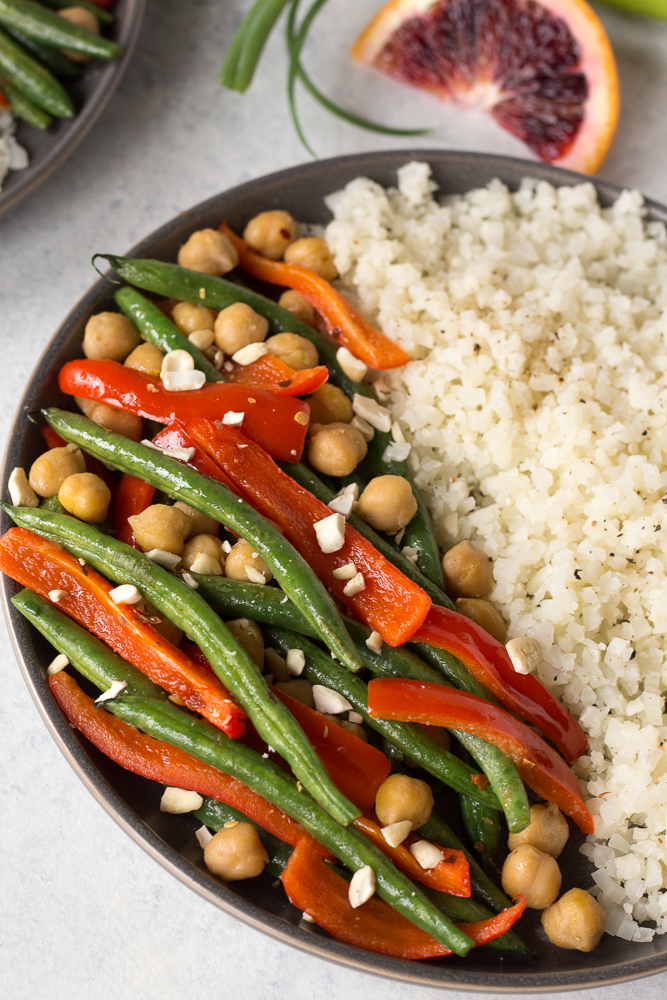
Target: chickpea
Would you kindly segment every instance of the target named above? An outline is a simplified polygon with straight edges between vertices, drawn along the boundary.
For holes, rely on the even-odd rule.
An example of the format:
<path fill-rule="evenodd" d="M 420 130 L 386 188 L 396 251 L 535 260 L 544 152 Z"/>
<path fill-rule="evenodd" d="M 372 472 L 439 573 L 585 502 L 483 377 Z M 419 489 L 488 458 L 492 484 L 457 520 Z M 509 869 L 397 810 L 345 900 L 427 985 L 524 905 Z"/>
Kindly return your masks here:
<path fill-rule="evenodd" d="M 131 440 L 137 442 L 141 441 L 143 430 L 143 419 L 137 415 L 103 404 L 98 404 L 89 415 L 92 421 L 109 431 L 126 437 Z"/>
<path fill-rule="evenodd" d="M 171 315 L 174 323 L 181 332 L 187 336 L 198 330 L 213 330 L 216 313 L 206 307 L 183 301 L 176 304 L 172 310 Z"/>
<path fill-rule="evenodd" d="M 525 829 L 518 833 L 509 834 L 508 847 L 513 850 L 522 845 L 527 844 L 532 846 L 555 859 L 562 853 L 569 837 L 569 829 L 567 821 L 558 808 L 554 803 L 533 804 L 530 809 L 530 823 Z"/>
<path fill-rule="evenodd" d="M 434 806 L 434 798 L 431 788 L 425 781 L 400 774 L 392 774 L 384 781 L 378 790 L 375 805 L 376 813 L 383 827 L 401 821 L 410 820 L 413 829 L 417 829 L 429 820 Z"/>
<path fill-rule="evenodd" d="M 302 266 L 314 272 L 323 278 L 330 281 L 339 275 L 326 241 L 318 237 L 305 237 L 295 241 L 289 245 L 284 254 L 285 263 Z"/>
<path fill-rule="evenodd" d="M 199 555 L 209 556 L 216 564 L 215 569 L 212 562 L 210 568 L 198 572 L 212 573 L 216 575 L 222 575 L 225 562 L 225 557 L 220 539 L 216 536 L 203 533 L 194 536 L 186 542 L 182 552 L 182 560 L 184 567 L 188 570 L 192 569 L 193 564 Z"/>
<path fill-rule="evenodd" d="M 269 326 L 268 321 L 257 313 L 245 303 L 237 302 L 220 311 L 216 319 L 214 328 L 216 346 L 228 355 L 232 355 L 246 346 L 263 341 L 268 332 Z"/>
<path fill-rule="evenodd" d="M 191 523 L 189 533 L 186 540 L 190 539 L 197 535 L 205 534 L 217 537 L 220 525 L 216 520 L 200 512 L 181 501 L 177 501 L 174 506 L 185 513 L 190 519 Z"/>
<path fill-rule="evenodd" d="M 456 602 L 456 609 L 482 628 L 500 643 L 505 644 L 507 637 L 507 627 L 505 621 L 495 607 L 486 600 L 474 598 L 459 598 Z"/>
<path fill-rule="evenodd" d="M 542 925 L 551 943 L 561 948 L 589 952 L 596 947 L 604 933 L 607 917 L 603 908 L 588 891 L 578 888 L 573 888 L 567 892 L 555 903 L 544 910 L 541 919 Z"/>
<path fill-rule="evenodd" d="M 147 343 L 142 343 L 131 352 L 124 362 L 125 366 L 145 373 L 152 376 L 159 376 L 161 371 L 162 362 L 164 355 L 155 345 Z"/>
<path fill-rule="evenodd" d="M 354 413 L 351 401 L 339 387 L 328 382 L 323 385 L 311 396 L 307 400 L 310 407 L 310 418 L 312 424 L 348 423 L 353 419 Z"/>
<path fill-rule="evenodd" d="M 442 565 L 447 587 L 457 596 L 473 598 L 482 598 L 487 596 L 492 590 L 495 584 L 491 560 L 479 549 L 465 539 L 453 547 L 443 556 Z"/>
<path fill-rule="evenodd" d="M 279 305 L 302 322 L 314 328 L 316 324 L 316 312 L 314 308 L 302 294 L 289 288 L 287 291 L 283 292 L 278 301 Z"/>
<path fill-rule="evenodd" d="M 81 411 L 88 417 L 99 404 L 96 400 L 90 400 L 75 396 L 74 400 Z"/>
<path fill-rule="evenodd" d="M 129 517 L 128 521 L 132 528 L 137 544 L 146 552 L 156 547 L 180 556 L 183 551 L 185 541 L 190 529 L 190 520 L 185 513 L 174 506 L 159 504 L 153 504 L 139 514 Z"/>
<path fill-rule="evenodd" d="M 296 227 L 294 220 L 290 213 L 280 210 L 264 211 L 251 219 L 244 229 L 243 238 L 253 250 L 272 260 L 280 260 L 289 244 L 294 240 Z"/>
<path fill-rule="evenodd" d="M 63 507 L 74 516 L 86 522 L 93 523 L 100 523 L 106 519 L 111 498 L 111 493 L 105 482 L 99 476 L 86 472 L 72 474 L 63 482 L 58 493 L 58 498 Z"/>
<path fill-rule="evenodd" d="M 228 881 L 233 881 L 256 877 L 261 874 L 269 860 L 267 853 L 254 826 L 250 823 L 231 821 L 219 830 L 207 844 L 204 850 L 204 861 L 210 871 Z"/>
<path fill-rule="evenodd" d="M 292 697 L 311 708 L 315 710 L 315 703 L 310 682 L 303 678 L 297 678 L 286 681 L 278 682 L 273 685 L 279 690 Z"/>
<path fill-rule="evenodd" d="M 501 879 L 503 889 L 511 897 L 521 894 L 525 897 L 527 906 L 536 909 L 544 909 L 552 904 L 557 897 L 561 884 L 561 873 L 556 860 L 549 855 L 528 844 L 524 844 L 512 851 L 507 857 L 503 866 Z"/>
<path fill-rule="evenodd" d="M 238 265 L 238 253 L 228 237 L 214 229 L 209 228 L 194 232 L 180 249 L 178 255 L 178 264 L 183 267 L 211 275 L 222 276 Z"/>
<path fill-rule="evenodd" d="M 37 458 L 31 467 L 29 475 L 29 483 L 33 490 L 41 497 L 57 496 L 60 489 L 65 480 L 72 475 L 85 472 L 85 462 L 83 454 L 76 445 L 70 444 L 63 447 L 51 449 Z"/>
<path fill-rule="evenodd" d="M 264 643 L 262 633 L 258 625 L 253 621 L 247 618 L 239 618 L 225 622 L 226 626 L 238 643 L 248 654 L 261 673 L 264 664 Z"/>
<path fill-rule="evenodd" d="M 98 20 L 94 13 L 88 9 L 76 6 L 64 8 L 57 11 L 58 15 L 70 23 L 91 33 L 96 35 L 100 35 L 100 25 Z M 71 61 L 79 63 L 85 63 L 90 61 L 93 57 L 87 54 L 65 48 L 63 52 Z"/>
<path fill-rule="evenodd" d="M 360 496 L 357 512 L 367 523 L 377 530 L 395 534 L 409 523 L 417 511 L 417 503 L 410 484 L 404 477 L 393 475 L 383 475 L 371 480 Z"/>
<path fill-rule="evenodd" d="M 248 582 L 261 583 L 257 573 L 264 578 L 264 582 L 270 582 L 274 576 L 268 566 L 248 542 L 243 539 L 239 539 L 232 548 L 231 552 L 227 556 L 225 564 L 225 574 L 228 578 Z"/>
<path fill-rule="evenodd" d="M 141 340 L 139 333 L 133 323 L 122 314 L 110 312 L 102 312 L 91 317 L 86 324 L 82 347 L 86 357 L 93 360 L 107 359 L 122 363 L 132 351 L 140 344 Z"/>
<path fill-rule="evenodd" d="M 307 339 L 294 333 L 284 332 L 271 337 L 265 342 L 267 350 L 290 367 L 297 371 L 315 367 L 319 361 L 318 349 Z"/>
<path fill-rule="evenodd" d="M 309 461 L 315 470 L 333 476 L 344 476 L 350 474 L 365 457 L 367 453 L 367 445 L 361 433 L 350 425 L 336 422 L 326 425 L 322 429 L 316 425 L 312 427 L 308 450 Z"/>

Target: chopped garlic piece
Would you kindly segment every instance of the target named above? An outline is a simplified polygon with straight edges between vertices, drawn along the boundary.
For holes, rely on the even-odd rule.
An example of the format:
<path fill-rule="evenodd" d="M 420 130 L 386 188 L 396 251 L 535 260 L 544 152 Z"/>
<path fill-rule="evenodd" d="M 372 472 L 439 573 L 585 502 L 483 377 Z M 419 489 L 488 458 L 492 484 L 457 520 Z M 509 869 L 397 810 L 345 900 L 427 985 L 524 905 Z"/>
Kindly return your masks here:
<path fill-rule="evenodd" d="M 376 882 L 373 869 L 369 866 L 365 866 L 355 872 L 349 884 L 348 896 L 350 904 L 354 908 L 359 907 L 374 895 Z"/>
<path fill-rule="evenodd" d="M 331 510 L 346 517 L 351 513 L 355 502 L 353 495 L 348 493 L 334 497 L 327 505 Z"/>
<path fill-rule="evenodd" d="M 301 649 L 297 648 L 288 650 L 285 660 L 288 672 L 294 676 L 300 676 L 304 669 L 305 665 L 305 654 Z"/>
<path fill-rule="evenodd" d="M 172 569 L 181 561 L 181 557 L 175 554 L 159 548 L 154 548 L 144 553 L 148 558 L 165 568 Z"/>
<path fill-rule="evenodd" d="M 537 668 L 544 658 L 541 643 L 535 638 L 527 636 L 521 636 L 510 640 L 505 646 L 515 672 L 524 675 L 531 673 Z"/>
<path fill-rule="evenodd" d="M 242 348 L 232 355 L 232 361 L 243 366 L 247 366 L 257 360 L 264 355 L 268 353 L 268 349 L 264 343 L 252 343 Z"/>
<path fill-rule="evenodd" d="M 37 507 L 39 503 L 39 499 L 29 484 L 26 474 L 23 468 L 19 467 L 15 467 L 9 478 L 8 485 L 11 501 L 14 506 L 25 507 Z"/>
<path fill-rule="evenodd" d="M 315 704 L 316 710 L 323 714 L 327 714 L 336 715 L 353 708 L 349 701 L 337 692 L 322 685 L 315 684 L 312 691 Z"/>
<path fill-rule="evenodd" d="M 207 553 L 199 553 L 193 561 L 190 568 L 194 573 L 213 575 L 222 575 L 222 569 L 218 560 L 213 556 Z"/>
<path fill-rule="evenodd" d="M 67 591 L 56 589 L 48 592 L 48 597 L 52 602 L 57 604 L 63 597 L 67 596 Z"/>
<path fill-rule="evenodd" d="M 226 426 L 239 427 L 242 425 L 244 419 L 245 413 L 244 411 L 235 412 L 230 410 L 223 416 L 221 423 Z"/>
<path fill-rule="evenodd" d="M 381 634 L 376 631 L 372 631 L 371 635 L 367 639 L 365 643 L 369 649 L 377 654 L 380 654 L 382 649 L 383 641 Z"/>
<path fill-rule="evenodd" d="M 47 672 L 49 675 L 53 675 L 61 671 L 68 666 L 69 662 L 68 658 L 63 654 L 58 654 L 53 660 L 47 668 Z"/>
<path fill-rule="evenodd" d="M 400 845 L 406 838 L 411 831 L 412 825 L 411 820 L 403 820 L 388 825 L 382 828 L 381 832 L 383 837 L 389 846 L 396 847 Z"/>
<path fill-rule="evenodd" d="M 222 551 L 227 555 L 231 553 L 232 549 L 231 543 L 227 540 L 222 540 Z"/>
<path fill-rule="evenodd" d="M 322 552 L 327 553 L 332 553 L 337 551 L 344 545 L 345 539 L 345 519 L 342 514 L 337 512 L 315 523 L 314 527 L 317 538 L 318 544 Z"/>
<path fill-rule="evenodd" d="M 141 595 L 135 586 L 130 584 L 123 584 L 109 591 L 109 596 L 115 604 L 137 604 L 141 599 Z"/>
<path fill-rule="evenodd" d="M 260 571 L 255 568 L 251 566 L 246 566 L 245 570 L 248 580 L 253 583 L 262 585 L 266 583 L 266 578 Z"/>
<path fill-rule="evenodd" d="M 357 575 L 357 569 L 355 563 L 352 562 L 333 570 L 333 575 L 335 579 L 342 580 L 349 580 Z"/>
<path fill-rule="evenodd" d="M 204 849 L 209 842 L 212 838 L 212 835 L 206 826 L 202 826 L 197 830 L 195 835 L 201 848 Z"/>
<path fill-rule="evenodd" d="M 367 367 L 360 359 L 356 357 L 345 347 L 340 347 L 336 353 L 336 358 L 341 368 L 350 379 L 355 382 L 361 382 L 367 373 Z"/>
<path fill-rule="evenodd" d="M 424 870 L 433 869 L 443 860 L 444 856 L 443 852 L 435 845 L 425 840 L 420 840 L 409 846 L 410 853 Z"/>
<path fill-rule="evenodd" d="M 111 687 L 95 700 L 95 705 L 106 701 L 115 699 L 119 693 L 127 687 L 127 682 L 117 680 L 112 682 Z"/>
<path fill-rule="evenodd" d="M 196 792 L 178 787 L 166 787 L 160 802 L 160 811 L 173 814 L 182 814 L 194 811 L 200 808 L 203 804 L 203 797 Z"/>
<path fill-rule="evenodd" d="M 390 412 L 371 398 L 355 393 L 353 397 L 353 409 L 356 415 L 367 421 L 371 426 L 380 431 L 387 432 L 391 431 L 392 419 Z"/>
<path fill-rule="evenodd" d="M 344 588 L 343 592 L 345 596 L 351 597 L 365 590 L 365 581 L 363 576 L 361 573 L 357 573 Z"/>
<path fill-rule="evenodd" d="M 167 370 L 162 377 L 162 381 L 165 389 L 169 391 L 189 391 L 201 389 L 206 382 L 206 378 L 203 372 L 196 370 Z"/>
<path fill-rule="evenodd" d="M 350 426 L 354 427 L 359 430 L 362 435 L 367 442 L 372 441 L 376 432 L 369 422 L 356 414 L 350 423 Z"/>

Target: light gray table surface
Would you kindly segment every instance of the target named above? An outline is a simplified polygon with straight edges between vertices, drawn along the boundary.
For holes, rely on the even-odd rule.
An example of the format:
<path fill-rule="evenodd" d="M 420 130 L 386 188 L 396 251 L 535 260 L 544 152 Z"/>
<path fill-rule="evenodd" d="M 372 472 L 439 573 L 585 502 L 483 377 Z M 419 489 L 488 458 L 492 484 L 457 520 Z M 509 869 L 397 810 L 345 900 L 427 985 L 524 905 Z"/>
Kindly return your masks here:
<path fill-rule="evenodd" d="M 427 1000 L 433 991 L 381 980 L 310 958 L 244 926 L 189 891 L 136 846 L 94 801 L 56 749 L 25 689 L 4 626 L 0 626 L 0 997 L 4 1000 L 173 1000 L 190 997 L 194 1000 L 339 1000 L 358 993 L 370 1000 Z M 151 0 L 131 67 L 101 119 L 64 166 L 18 208 L 0 220 L 0 423 L 5 437 L 22 389 L 47 340 L 95 277 L 89 263 L 93 251 L 121 252 L 178 212 L 223 189 L 306 159 L 288 120 L 284 93 L 285 61 L 282 36 L 273 38 L 252 89 L 243 97 L 224 92 L 215 81 L 222 52 L 249 0 Z M 347 62 L 346 48 L 379 4 L 376 0 L 332 0 L 324 10 L 307 57 L 327 91 L 360 112 L 397 125 L 440 123 L 423 145 L 525 155 L 523 147 L 479 113 L 442 108 L 434 100 L 406 90 Z M 636 18 L 599 6 L 619 58 L 624 105 L 619 134 L 600 175 L 667 202 L 667 115 L 667 23 Z M 331 117 L 302 98 L 303 117 L 310 139 L 321 157 L 381 148 L 410 148 L 411 141 L 361 132 Z M 667 990 L 667 974 L 639 982 L 582 993 L 586 998 L 659 1000 Z"/>

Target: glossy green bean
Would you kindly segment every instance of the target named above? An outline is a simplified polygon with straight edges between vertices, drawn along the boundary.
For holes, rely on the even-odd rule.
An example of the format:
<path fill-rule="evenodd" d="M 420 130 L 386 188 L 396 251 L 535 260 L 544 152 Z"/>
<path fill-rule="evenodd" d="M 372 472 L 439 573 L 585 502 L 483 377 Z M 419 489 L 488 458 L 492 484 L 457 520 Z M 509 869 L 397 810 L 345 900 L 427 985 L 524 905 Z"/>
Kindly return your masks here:
<path fill-rule="evenodd" d="M 223 381 L 222 376 L 201 351 L 192 344 L 188 339 L 155 304 L 147 299 L 135 289 L 126 285 L 115 293 L 114 299 L 124 314 L 132 321 L 146 341 L 153 344 L 165 353 L 178 349 L 186 351 L 192 357 L 195 369 L 204 372 L 207 382 L 216 382 Z"/>
<path fill-rule="evenodd" d="M 0 29 L 0 75 L 7 79 L 17 89 L 36 105 L 46 112 L 60 118 L 69 119 L 74 117 L 74 107 L 68 94 L 51 72 L 34 59 L 3 31 Z"/>
<path fill-rule="evenodd" d="M 480 857 L 482 866 L 490 875 L 491 869 L 491 862 L 495 860 L 500 846 L 500 826 L 496 814 L 472 798 L 461 794 L 460 801 L 461 815 L 465 828 L 474 850 Z"/>
<path fill-rule="evenodd" d="M 93 3 L 88 0 L 76 0 L 76 4 L 73 4 L 72 0 L 40 0 L 41 5 L 57 10 L 73 6 L 81 7 L 94 14 L 100 24 L 108 25 L 114 23 L 115 19 L 114 15 L 108 10 L 102 8 L 99 4 Z"/>
<path fill-rule="evenodd" d="M 44 45 L 74 51 L 94 57 L 107 60 L 116 58 L 122 54 L 122 49 L 114 42 L 78 27 L 32 0 L 0 0 L 0 25 L 16 29 L 40 42 Z"/>
<path fill-rule="evenodd" d="M 43 131 L 49 128 L 53 121 L 52 117 L 35 104 L 14 86 L 6 81 L 0 80 L 0 90 L 9 102 L 13 113 L 27 123 Z"/>
<path fill-rule="evenodd" d="M 275 578 L 334 654 L 353 671 L 360 669 L 361 661 L 330 595 L 303 558 L 273 525 L 247 503 L 236 496 L 227 488 L 177 461 L 122 436 L 108 432 L 84 417 L 51 408 L 43 412 L 47 421 L 66 440 L 75 443 L 110 466 L 138 477 L 224 524 L 249 541 L 271 569 Z"/>
<path fill-rule="evenodd" d="M 46 46 L 16 30 L 5 28 L 6 33 L 23 47 L 29 54 L 33 56 L 57 77 L 69 79 L 78 78 L 82 73 L 82 69 L 76 65 L 57 49 Z M 71 5 L 68 0 L 66 5 Z"/>

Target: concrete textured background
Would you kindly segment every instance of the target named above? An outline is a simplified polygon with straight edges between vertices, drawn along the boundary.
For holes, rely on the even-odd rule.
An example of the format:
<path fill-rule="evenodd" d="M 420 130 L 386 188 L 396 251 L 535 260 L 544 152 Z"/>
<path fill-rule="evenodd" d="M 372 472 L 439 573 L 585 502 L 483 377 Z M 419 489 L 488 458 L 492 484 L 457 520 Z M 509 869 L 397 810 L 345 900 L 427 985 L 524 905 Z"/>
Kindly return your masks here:
<path fill-rule="evenodd" d="M 23 685 L 4 627 L 0 626 L 2 686 L 0 700 L 0 994 L 4 1000 L 108 1000 L 126 996 L 138 1000 L 233 997 L 237 1000 L 338 1000 L 358 992 L 371 1000 L 426 1000 L 432 991 L 384 981 L 309 958 L 250 929 L 204 902 L 150 860 L 96 804 L 54 747 Z M 249 1 L 151 0 L 131 66 L 100 121 L 62 168 L 19 207 L 0 221 L 0 321 L 4 358 L 0 371 L 0 425 L 6 434 L 24 384 L 49 337 L 94 278 L 89 262 L 93 251 L 122 251 L 178 212 L 229 186 L 305 160 L 288 119 L 284 93 L 285 57 L 281 33 L 272 38 L 254 85 L 244 97 L 224 92 L 215 81 L 222 54 Z M 307 50 L 307 61 L 328 93 L 359 112 L 395 125 L 439 123 L 437 131 L 418 145 L 526 155 L 523 147 L 480 113 L 441 107 L 427 96 L 409 91 L 349 63 L 344 55 L 351 41 L 379 4 L 377 0 L 334 0 L 324 9 Z M 667 172 L 662 168 L 667 150 L 667 24 L 633 17 L 599 5 L 621 66 L 624 107 L 618 136 L 600 175 L 667 202 Z M 301 104 L 307 134 L 320 157 L 381 148 L 410 148 L 412 141 L 362 132 L 328 115 L 303 96 Z M 667 989 L 667 975 L 635 983 L 581 993 L 588 1000 L 659 1000 Z"/>

